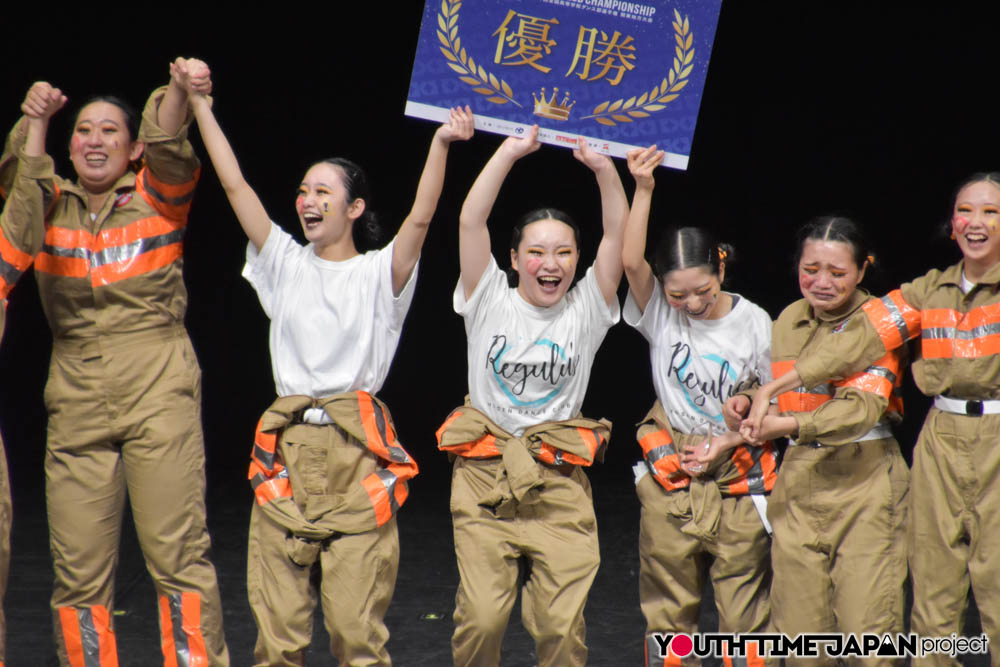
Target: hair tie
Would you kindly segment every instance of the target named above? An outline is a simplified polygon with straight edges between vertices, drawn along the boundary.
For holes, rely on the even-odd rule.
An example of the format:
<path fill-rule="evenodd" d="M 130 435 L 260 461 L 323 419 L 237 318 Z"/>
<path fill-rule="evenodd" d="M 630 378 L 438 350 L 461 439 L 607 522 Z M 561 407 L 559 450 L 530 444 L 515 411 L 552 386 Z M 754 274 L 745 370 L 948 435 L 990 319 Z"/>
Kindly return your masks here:
<path fill-rule="evenodd" d="M 718 255 L 720 262 L 724 262 L 726 260 L 727 256 L 727 252 L 723 249 L 720 247 L 716 250 L 718 251 Z"/>
<path fill-rule="evenodd" d="M 873 255 L 869 254 L 866 258 L 867 261 L 869 265 L 874 265 L 875 261 L 875 257 Z"/>

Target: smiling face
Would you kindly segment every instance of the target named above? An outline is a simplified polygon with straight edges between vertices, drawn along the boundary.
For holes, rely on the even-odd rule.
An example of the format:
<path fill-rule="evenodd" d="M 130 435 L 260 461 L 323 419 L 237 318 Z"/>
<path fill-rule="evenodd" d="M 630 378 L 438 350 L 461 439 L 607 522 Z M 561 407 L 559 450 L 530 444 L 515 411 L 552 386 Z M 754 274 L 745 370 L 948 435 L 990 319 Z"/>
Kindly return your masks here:
<path fill-rule="evenodd" d="M 321 253 L 324 248 L 344 243 L 351 238 L 353 222 L 364 212 L 365 203 L 363 199 L 348 200 L 348 193 L 343 183 L 343 175 L 339 168 L 328 163 L 322 162 L 315 165 L 308 170 L 299 187 L 295 203 L 297 213 L 307 240 L 316 246 L 317 253 Z"/>
<path fill-rule="evenodd" d="M 98 194 L 108 191 L 119 178 L 127 172 L 130 163 L 140 157 L 144 147 L 142 143 L 134 141 L 129 132 L 125 114 L 121 108 L 109 102 L 99 101 L 86 105 L 78 114 L 70 145 L 70 158 L 79 178 L 80 183 L 89 193 Z"/>
<path fill-rule="evenodd" d="M 855 262 L 853 250 L 850 244 L 840 241 L 825 241 L 817 239 L 809 239 L 804 242 L 798 268 L 800 291 L 816 312 L 828 312 L 835 311 L 849 301 L 863 277 L 867 262 L 860 269 Z"/>
<path fill-rule="evenodd" d="M 969 184 L 960 190 L 956 198 L 952 223 L 952 231 L 965 259 L 966 276 L 971 280 L 977 280 L 990 268 L 1000 261 L 1000 187 L 989 181 L 980 181 Z"/>
<path fill-rule="evenodd" d="M 713 273 L 710 266 L 698 266 L 670 271 L 663 278 L 663 291 L 670 306 L 683 312 L 690 318 L 701 320 L 716 319 L 723 314 L 723 300 L 719 298 L 721 291 L 721 285 L 724 274 L 724 264 L 720 264 L 719 275 Z"/>
<path fill-rule="evenodd" d="M 578 260 L 578 249 L 572 227 L 558 220 L 548 218 L 529 223 L 523 228 L 517 251 L 511 249 L 511 263 L 519 278 L 517 290 L 523 299 L 533 306 L 548 307 L 555 305 L 564 297 L 574 277 Z"/>

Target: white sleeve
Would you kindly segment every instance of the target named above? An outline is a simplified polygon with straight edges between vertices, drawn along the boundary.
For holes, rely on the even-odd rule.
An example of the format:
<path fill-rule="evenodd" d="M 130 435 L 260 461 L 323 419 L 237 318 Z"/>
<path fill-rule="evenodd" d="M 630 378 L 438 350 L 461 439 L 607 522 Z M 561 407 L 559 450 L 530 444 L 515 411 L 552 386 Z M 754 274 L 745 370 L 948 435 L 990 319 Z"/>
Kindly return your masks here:
<path fill-rule="evenodd" d="M 593 266 L 591 266 L 584 277 L 574 288 L 577 292 L 583 306 L 583 316 L 590 332 L 591 349 L 596 351 L 599 347 L 609 329 L 621 319 L 621 309 L 616 297 L 611 305 L 607 304 L 597 281 Z"/>
<path fill-rule="evenodd" d="M 658 280 L 644 311 L 640 311 L 634 297 L 632 290 L 628 290 L 623 311 L 623 318 L 625 322 L 639 331 L 647 341 L 653 341 L 656 331 L 661 328 L 658 323 L 663 307 L 666 305 L 662 290 L 660 290 Z"/>
<path fill-rule="evenodd" d="M 264 245 L 259 253 L 251 241 L 247 243 L 246 262 L 242 272 L 243 277 L 254 287 L 265 313 L 271 318 L 275 308 L 275 300 L 280 293 L 278 288 L 291 269 L 292 260 L 304 250 L 289 234 L 272 221 L 270 231 Z"/>
<path fill-rule="evenodd" d="M 464 318 L 467 331 L 474 329 L 484 321 L 495 303 L 502 297 L 506 290 L 510 289 L 506 273 L 500 268 L 495 259 L 491 256 L 489 262 L 472 294 L 466 299 L 463 285 L 460 277 L 453 296 L 453 309 Z"/>
<path fill-rule="evenodd" d="M 770 316 L 764 311 L 758 307 L 754 313 L 754 328 L 756 340 L 756 358 L 757 372 L 761 386 L 773 380 L 770 351 L 772 334 L 772 322 Z"/>
<path fill-rule="evenodd" d="M 392 275 L 392 266 L 393 250 L 395 239 L 376 253 L 376 266 L 378 286 L 377 306 L 377 316 L 392 330 L 396 331 L 401 328 L 413 300 L 419 264 L 419 260 L 414 266 L 406 283 L 398 296 L 393 294 Z"/>

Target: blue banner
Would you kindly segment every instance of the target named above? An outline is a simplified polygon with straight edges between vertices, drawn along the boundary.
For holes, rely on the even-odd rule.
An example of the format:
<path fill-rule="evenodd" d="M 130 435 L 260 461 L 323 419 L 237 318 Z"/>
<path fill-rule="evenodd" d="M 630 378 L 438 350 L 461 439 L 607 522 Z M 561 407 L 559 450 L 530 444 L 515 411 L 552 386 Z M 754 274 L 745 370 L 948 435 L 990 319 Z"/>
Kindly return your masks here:
<path fill-rule="evenodd" d="M 595 150 L 622 158 L 630 148 L 655 144 L 666 151 L 665 166 L 686 169 L 722 0 L 426 0 L 405 114 L 434 121 L 446 121 L 449 107 L 469 105 L 476 116 L 476 129 L 516 136 L 538 123 L 540 141 L 571 147 L 582 134 Z"/>

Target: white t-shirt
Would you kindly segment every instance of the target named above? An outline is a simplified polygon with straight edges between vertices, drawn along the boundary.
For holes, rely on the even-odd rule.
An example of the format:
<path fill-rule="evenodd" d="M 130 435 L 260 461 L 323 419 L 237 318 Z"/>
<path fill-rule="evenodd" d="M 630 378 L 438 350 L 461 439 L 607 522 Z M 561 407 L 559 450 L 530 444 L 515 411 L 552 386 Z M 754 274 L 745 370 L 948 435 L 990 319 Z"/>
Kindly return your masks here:
<path fill-rule="evenodd" d="M 486 414 L 499 426 L 515 435 L 520 435 L 525 428 L 542 422 L 569 419 L 579 414 L 586 391 L 594 357 L 609 328 L 620 319 L 620 309 L 617 302 L 608 307 L 600 290 L 592 267 L 558 304 L 548 308 L 535 307 L 525 301 L 514 288 L 508 286 L 506 275 L 492 258 L 468 301 L 460 279 L 454 294 L 454 309 L 464 318 L 468 342 L 469 392 L 472 405 Z"/>
<path fill-rule="evenodd" d="M 417 271 L 416 266 L 398 298 L 393 296 L 391 268 L 393 244 L 343 261 L 323 260 L 315 254 L 312 244 L 301 246 L 287 233 L 272 222 L 270 233 L 259 255 L 252 243 L 248 244 L 243 275 L 254 287 L 264 310 L 271 320 L 269 343 L 276 390 L 279 396 L 306 395 L 318 398 L 344 392 L 363 390 L 374 394 L 380 389 L 389 370 L 400 336 L 403 322 L 412 301 Z"/>
<path fill-rule="evenodd" d="M 645 310 L 641 314 L 630 289 L 624 308 L 624 320 L 639 331 L 649 341 L 653 380 L 657 396 L 665 410 L 672 427 L 685 434 L 707 433 L 707 424 L 711 425 L 714 434 L 721 435 L 727 431 L 721 408 L 727 398 L 756 381 L 762 384 L 771 380 L 770 348 L 772 320 L 764 310 L 744 298 L 733 295 L 736 304 L 729 313 L 717 320 L 696 320 L 671 307 L 657 281 Z"/>

